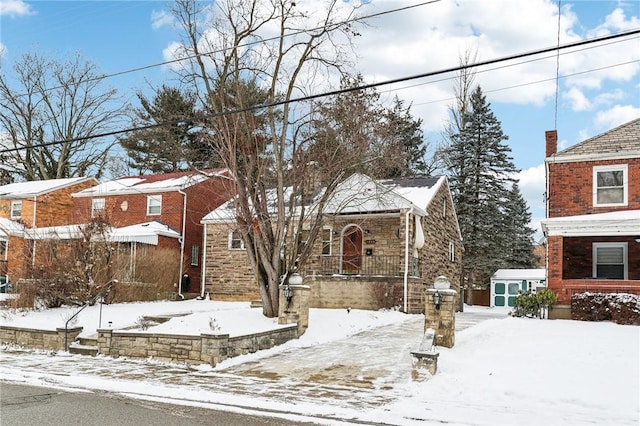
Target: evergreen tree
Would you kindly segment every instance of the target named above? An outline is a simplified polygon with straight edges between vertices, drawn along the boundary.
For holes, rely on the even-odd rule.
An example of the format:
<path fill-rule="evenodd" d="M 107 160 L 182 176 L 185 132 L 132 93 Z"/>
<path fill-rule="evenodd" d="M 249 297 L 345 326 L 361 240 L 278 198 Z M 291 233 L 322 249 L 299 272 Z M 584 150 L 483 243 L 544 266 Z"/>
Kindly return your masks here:
<path fill-rule="evenodd" d="M 510 147 L 504 142 L 509 138 L 502 132 L 501 124 L 494 115 L 480 87 L 476 87 L 470 98 L 470 109 L 464 112 L 462 119 L 463 126 L 459 132 L 451 135 L 451 144 L 445 152 L 445 159 L 450 175 L 450 181 L 464 245 L 463 272 L 469 292 L 476 281 L 485 281 L 501 264 L 505 254 L 506 241 L 510 238 L 504 225 L 504 208 L 513 180 L 513 176 L 517 171 L 510 156 Z"/>
<path fill-rule="evenodd" d="M 506 221 L 506 228 L 508 235 L 504 268 L 535 268 L 539 259 L 534 253 L 533 235 L 536 233 L 529 225 L 531 218 L 531 214 L 527 205 L 519 189 L 519 185 L 514 183 L 511 190 L 508 195 L 504 214 Z"/>
<path fill-rule="evenodd" d="M 148 172 L 155 173 L 164 173 L 185 170 L 193 164 L 197 167 L 206 167 L 211 157 L 205 143 L 199 143 L 200 139 L 198 128 L 192 123 L 196 112 L 196 98 L 194 94 L 163 85 L 156 93 L 152 100 L 147 99 L 143 94 L 137 94 L 141 107 L 135 111 L 134 125 L 141 127 L 152 126 L 129 133 L 118 140 L 129 156 L 130 166 L 135 169 L 141 174 Z"/>
<path fill-rule="evenodd" d="M 361 172 L 375 178 L 389 178 L 429 172 L 425 161 L 426 151 L 422 129 L 422 120 L 413 118 L 410 109 L 403 101 L 396 97 L 391 107 L 383 105 L 379 94 L 375 88 L 345 92 L 315 106 L 307 152 L 308 157 L 319 164 L 328 176 L 333 176 L 330 164 L 350 158 L 353 163 L 352 172 Z M 363 84 L 363 77 L 358 75 L 354 77 L 345 77 L 342 81 L 341 88 L 355 88 Z"/>

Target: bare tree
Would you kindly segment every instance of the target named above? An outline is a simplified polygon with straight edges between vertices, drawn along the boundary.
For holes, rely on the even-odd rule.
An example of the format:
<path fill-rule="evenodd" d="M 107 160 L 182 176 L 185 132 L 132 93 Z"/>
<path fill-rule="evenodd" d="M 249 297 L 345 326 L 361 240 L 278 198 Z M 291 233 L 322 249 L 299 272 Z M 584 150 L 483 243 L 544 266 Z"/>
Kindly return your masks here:
<path fill-rule="evenodd" d="M 102 139 L 81 139 L 109 131 L 123 115 L 123 106 L 117 102 L 115 89 L 102 89 L 99 74 L 95 65 L 76 55 L 63 62 L 35 54 L 26 54 L 14 65 L 12 78 L 4 74 L 0 75 L 0 133 L 4 134 L 0 151 L 4 172 L 16 178 L 30 181 L 92 175 L 99 177 L 108 156 L 109 149 L 115 142 Z"/>
<path fill-rule="evenodd" d="M 323 196 L 318 199 L 314 209 L 308 210 L 302 201 L 315 195 L 310 176 L 315 166 L 305 154 L 305 139 L 301 130 L 309 120 L 310 105 L 289 102 L 297 97 L 309 93 L 335 75 L 342 76 L 346 63 L 344 53 L 355 33 L 350 19 L 358 8 L 340 0 L 307 3 L 305 7 L 315 7 L 313 11 L 304 9 L 291 0 L 233 0 L 217 1 L 211 6 L 188 0 L 177 0 L 173 11 L 184 32 L 184 50 L 176 53 L 184 58 L 180 72 L 184 82 L 192 82 L 198 89 L 206 112 L 201 123 L 209 132 L 210 143 L 231 173 L 237 195 L 234 199 L 236 226 L 243 239 L 263 303 L 265 316 L 272 317 L 278 315 L 279 293 L 278 283 L 302 265 L 309 252 L 299 254 L 295 240 L 304 227 L 312 241 L 322 225 Z M 352 162 L 343 160 L 326 166 L 332 166 L 332 180 L 325 183 L 327 195 L 351 170 Z"/>

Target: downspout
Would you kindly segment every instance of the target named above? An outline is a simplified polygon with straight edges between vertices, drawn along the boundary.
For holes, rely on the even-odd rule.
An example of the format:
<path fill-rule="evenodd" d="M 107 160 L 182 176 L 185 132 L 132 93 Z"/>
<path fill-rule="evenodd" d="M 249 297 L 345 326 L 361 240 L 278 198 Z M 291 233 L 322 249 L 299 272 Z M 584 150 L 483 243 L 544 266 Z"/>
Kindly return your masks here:
<path fill-rule="evenodd" d="M 206 266 L 205 261 L 206 257 L 207 237 L 207 223 L 204 224 L 203 235 L 202 258 L 200 263 L 201 267 L 201 290 L 200 299 L 204 299 L 205 288 Z"/>
<path fill-rule="evenodd" d="M 405 246 L 404 277 L 403 306 L 403 310 L 406 314 L 408 311 L 408 281 L 409 267 L 408 263 L 409 259 L 409 216 L 413 211 L 413 206 L 407 210 L 405 221 Z"/>
<path fill-rule="evenodd" d="M 32 229 L 36 229 L 36 225 L 37 203 L 37 196 L 34 195 L 33 200 L 33 212 Z M 32 260 L 32 268 L 35 268 L 36 250 L 36 243 L 37 239 L 35 238 L 33 239 Z"/>
<path fill-rule="evenodd" d="M 187 193 L 181 190 L 178 190 L 178 193 L 182 194 L 184 199 L 183 203 L 182 224 L 181 240 L 180 255 L 179 276 L 178 281 L 178 295 L 183 299 L 185 298 L 182 294 L 182 285 L 181 281 L 183 276 L 183 267 L 184 257 L 185 237 L 186 221 L 187 199 Z"/>

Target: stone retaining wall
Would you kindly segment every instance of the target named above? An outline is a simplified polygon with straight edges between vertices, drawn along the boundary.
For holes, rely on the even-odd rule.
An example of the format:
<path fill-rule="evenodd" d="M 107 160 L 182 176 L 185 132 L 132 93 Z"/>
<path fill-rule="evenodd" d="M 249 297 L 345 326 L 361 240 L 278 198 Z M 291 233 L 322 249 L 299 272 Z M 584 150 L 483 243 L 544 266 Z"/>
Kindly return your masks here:
<path fill-rule="evenodd" d="M 231 337 L 227 334 L 205 333 L 195 336 L 117 331 L 109 329 L 98 329 L 98 353 L 116 357 L 121 356 L 143 358 L 151 357 L 161 361 L 184 362 L 196 364 L 206 363 L 213 366 L 225 359 L 270 348 L 298 337 L 298 328 L 296 324 L 264 332 L 240 336 Z"/>
<path fill-rule="evenodd" d="M 56 350 L 65 350 L 65 328 L 58 328 L 55 330 L 43 330 L 5 326 L 0 326 L 0 343 L 7 344 L 12 344 L 33 349 Z M 67 343 L 69 344 L 75 340 L 78 335 L 82 332 L 83 327 L 67 328 Z"/>

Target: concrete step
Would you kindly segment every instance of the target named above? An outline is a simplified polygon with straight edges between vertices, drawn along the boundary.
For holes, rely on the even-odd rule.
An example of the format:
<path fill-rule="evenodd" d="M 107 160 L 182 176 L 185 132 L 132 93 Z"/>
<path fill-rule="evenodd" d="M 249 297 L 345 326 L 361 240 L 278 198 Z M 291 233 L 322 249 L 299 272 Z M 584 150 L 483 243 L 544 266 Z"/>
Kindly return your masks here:
<path fill-rule="evenodd" d="M 97 346 L 97 335 L 93 335 L 91 336 L 81 337 L 77 338 L 76 342 L 80 345 L 83 346 Z"/>
<path fill-rule="evenodd" d="M 97 346 L 87 345 L 83 345 L 78 342 L 74 342 L 69 345 L 69 353 L 76 354 L 95 356 L 98 354 L 98 350 Z"/>

